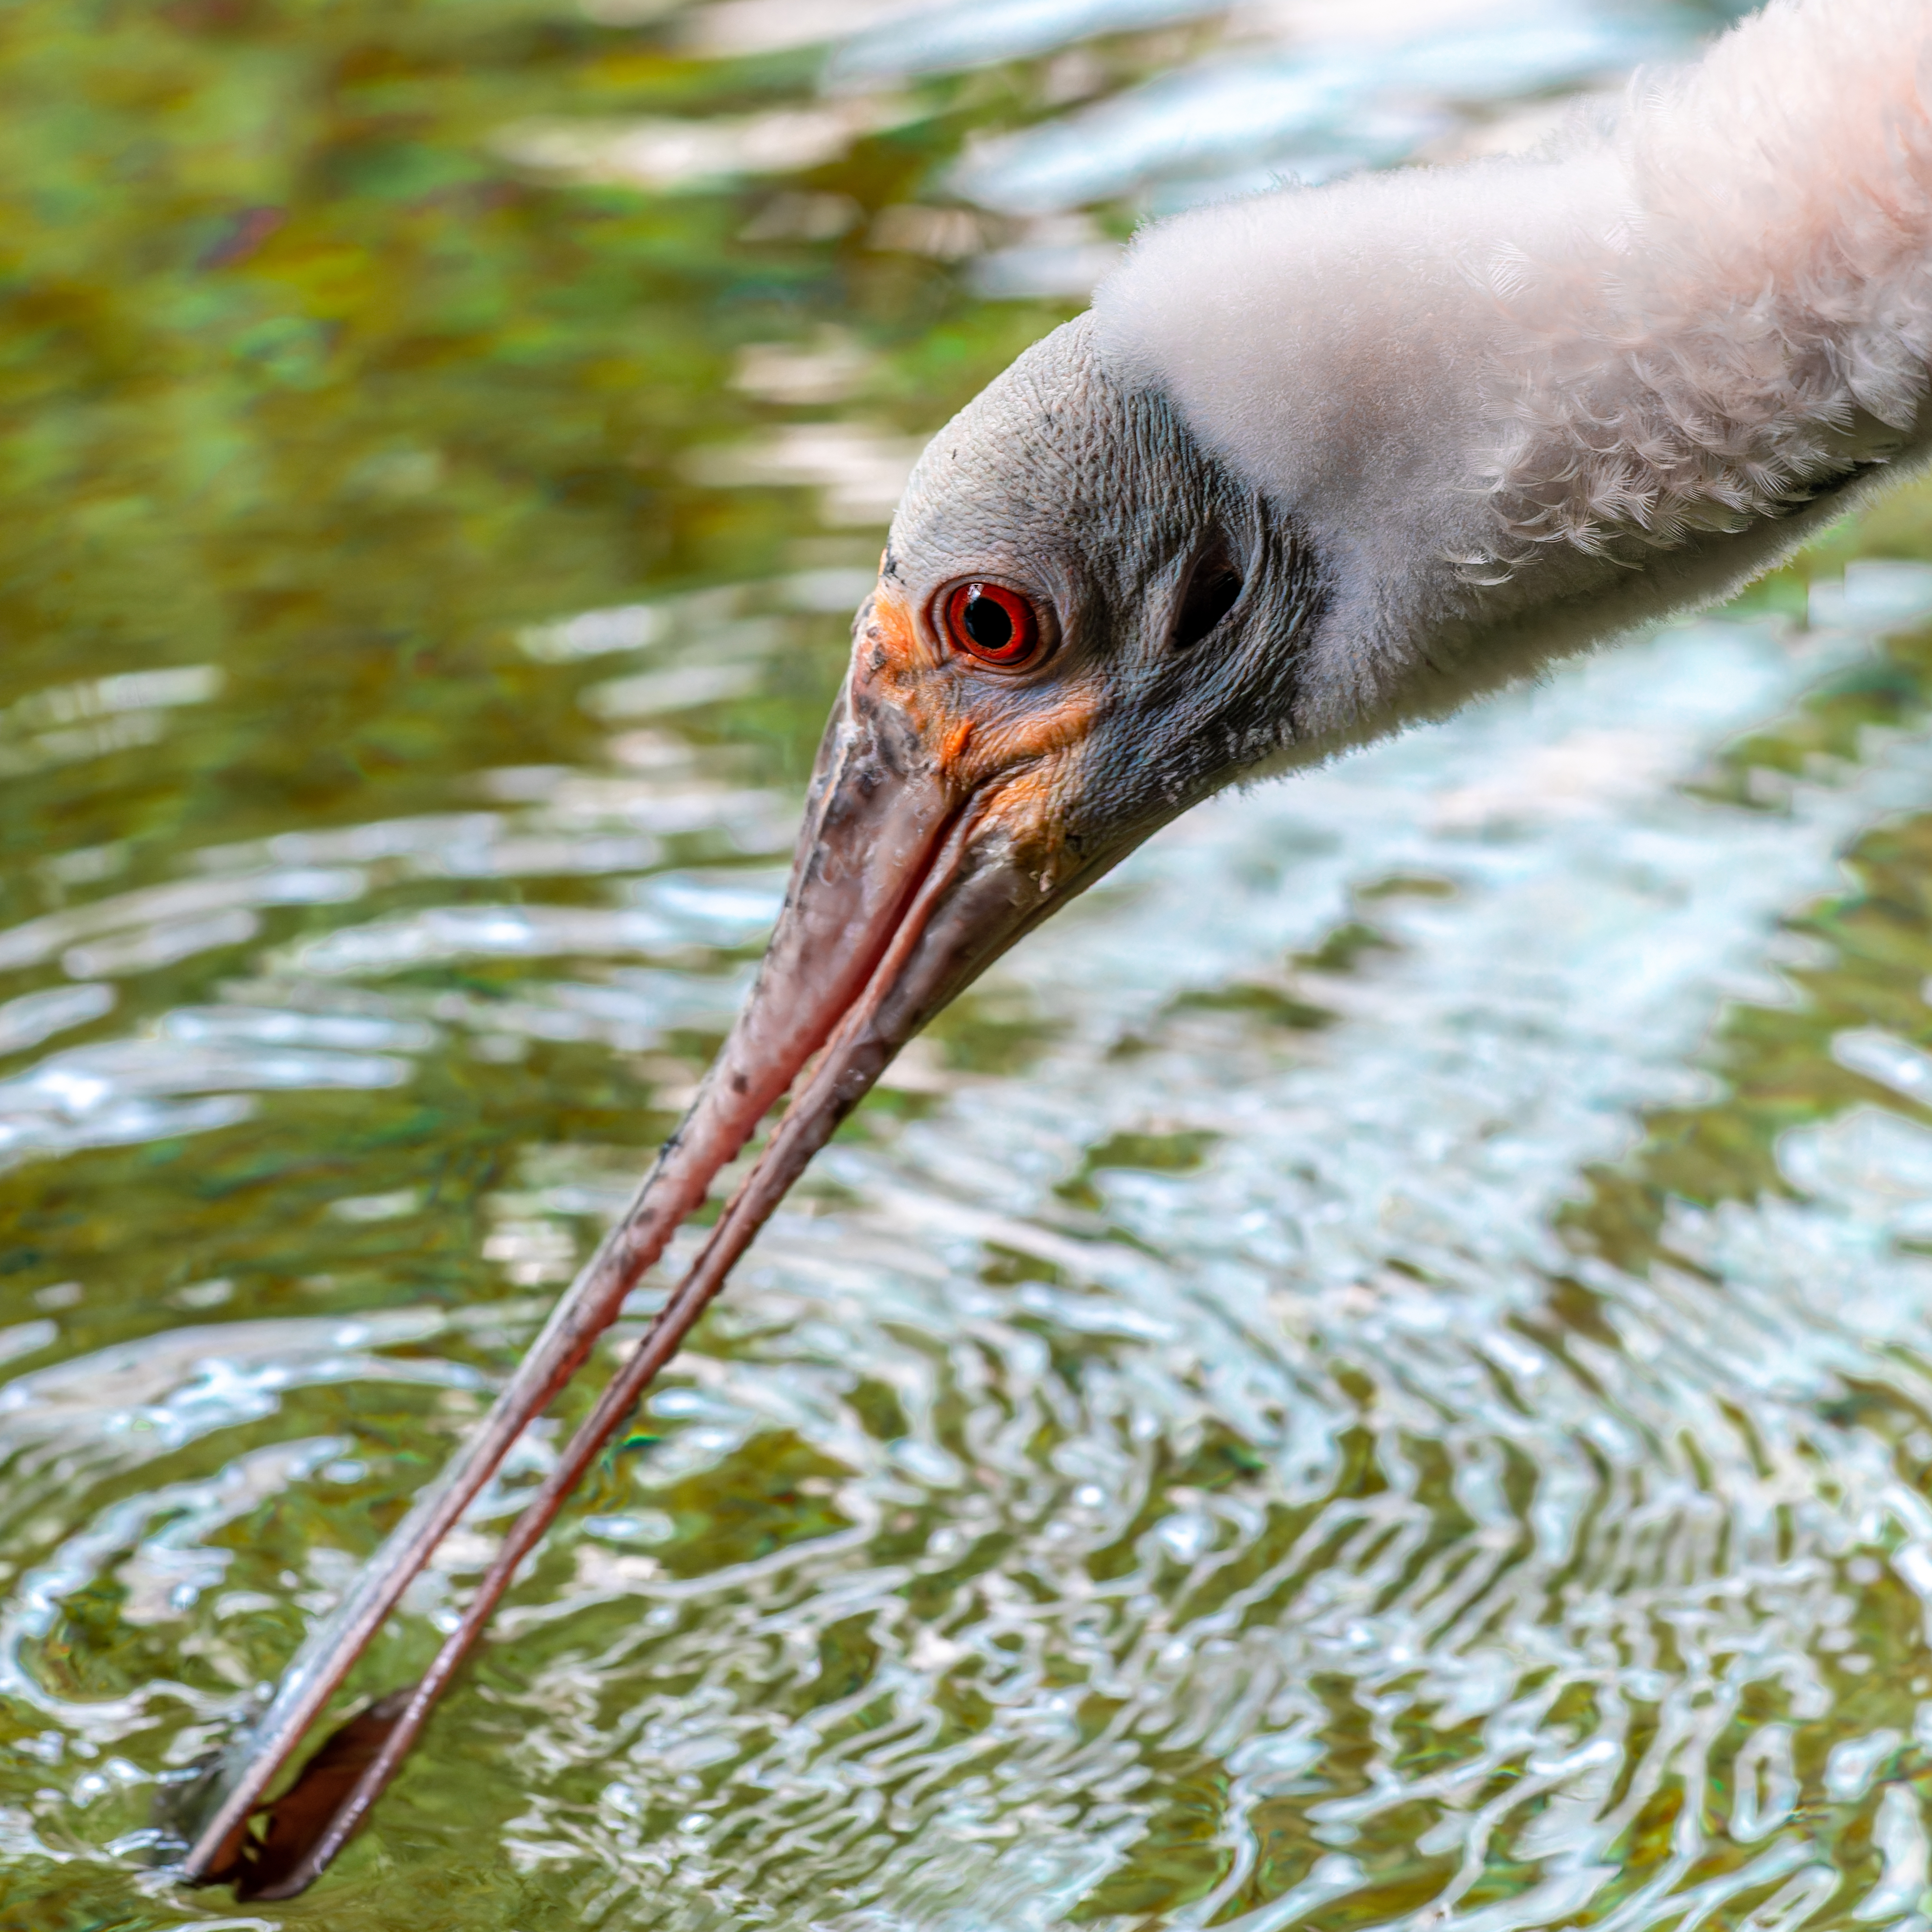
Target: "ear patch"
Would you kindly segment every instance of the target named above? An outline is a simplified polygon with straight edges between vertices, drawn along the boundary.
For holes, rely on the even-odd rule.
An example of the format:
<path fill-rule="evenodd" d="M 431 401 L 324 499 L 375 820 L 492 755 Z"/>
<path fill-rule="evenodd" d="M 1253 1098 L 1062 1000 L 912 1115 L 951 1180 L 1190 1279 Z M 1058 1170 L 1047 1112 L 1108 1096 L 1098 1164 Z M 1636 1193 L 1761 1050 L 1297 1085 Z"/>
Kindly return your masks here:
<path fill-rule="evenodd" d="M 1172 649 L 1186 650 L 1208 636 L 1234 607 L 1244 589 L 1244 577 L 1225 537 L 1217 534 L 1193 560 L 1169 639 Z"/>

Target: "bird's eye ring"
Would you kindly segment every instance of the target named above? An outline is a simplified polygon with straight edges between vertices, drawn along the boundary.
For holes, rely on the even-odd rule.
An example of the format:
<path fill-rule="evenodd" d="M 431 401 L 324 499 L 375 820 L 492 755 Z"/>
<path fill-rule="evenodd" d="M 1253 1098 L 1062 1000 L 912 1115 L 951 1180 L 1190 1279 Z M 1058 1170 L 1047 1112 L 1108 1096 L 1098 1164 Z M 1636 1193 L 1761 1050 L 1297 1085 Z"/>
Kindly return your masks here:
<path fill-rule="evenodd" d="M 944 598 L 943 614 L 945 639 L 952 647 L 982 664 L 1004 669 L 1022 668 L 1033 663 L 1040 649 L 1042 628 L 1034 608 L 1026 598 L 1000 584 L 976 580 L 959 586 Z"/>

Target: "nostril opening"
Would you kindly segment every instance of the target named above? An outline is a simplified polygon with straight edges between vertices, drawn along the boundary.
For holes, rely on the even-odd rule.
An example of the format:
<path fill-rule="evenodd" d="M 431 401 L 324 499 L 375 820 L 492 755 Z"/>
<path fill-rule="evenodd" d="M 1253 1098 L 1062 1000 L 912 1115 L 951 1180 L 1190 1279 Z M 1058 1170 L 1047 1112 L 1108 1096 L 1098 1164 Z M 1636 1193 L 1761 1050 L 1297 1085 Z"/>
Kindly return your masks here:
<path fill-rule="evenodd" d="M 1243 590 L 1242 574 L 1224 542 L 1218 541 L 1202 553 L 1195 562 L 1177 615 L 1171 641 L 1174 648 L 1184 650 L 1205 638 L 1232 610 Z"/>

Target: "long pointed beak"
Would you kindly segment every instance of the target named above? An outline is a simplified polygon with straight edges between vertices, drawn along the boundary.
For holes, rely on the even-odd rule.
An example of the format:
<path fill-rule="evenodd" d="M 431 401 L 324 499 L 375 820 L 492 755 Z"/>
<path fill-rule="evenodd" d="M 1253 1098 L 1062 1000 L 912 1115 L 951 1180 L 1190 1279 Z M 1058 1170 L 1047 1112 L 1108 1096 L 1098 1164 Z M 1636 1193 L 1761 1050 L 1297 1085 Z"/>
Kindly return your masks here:
<path fill-rule="evenodd" d="M 309 1883 L 362 1821 L 529 1550 L 817 1150 L 870 1089 L 900 1047 L 1068 888 L 1050 888 L 1019 863 L 974 797 L 958 796 L 900 712 L 848 686 L 834 710 L 815 772 L 786 902 L 752 992 L 681 1126 L 662 1151 L 628 1210 L 565 1295 L 482 1424 L 375 1556 L 351 1592 L 303 1645 L 262 1715 L 218 1758 L 186 1803 L 192 1840 L 182 1868 L 188 1882 L 234 1882 L 244 1896 L 290 1897 Z M 266 1865 L 248 1830 L 269 1786 L 417 1574 L 520 1435 L 572 1378 L 643 1274 L 815 1053 L 820 1057 L 688 1274 L 513 1529 L 458 1630 L 406 1702 L 393 1697 L 358 1721 L 359 1742 L 336 1750 L 315 1796 L 275 1822 L 268 1843 L 281 1846 Z M 359 1773 L 344 1793 L 344 1766 Z"/>

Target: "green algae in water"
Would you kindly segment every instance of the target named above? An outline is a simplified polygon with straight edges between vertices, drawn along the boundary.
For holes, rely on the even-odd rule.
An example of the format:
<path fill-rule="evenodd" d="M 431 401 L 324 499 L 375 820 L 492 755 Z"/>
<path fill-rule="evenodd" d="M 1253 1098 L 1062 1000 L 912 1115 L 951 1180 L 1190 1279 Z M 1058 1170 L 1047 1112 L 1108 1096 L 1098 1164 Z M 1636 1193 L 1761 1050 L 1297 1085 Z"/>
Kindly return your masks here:
<path fill-rule="evenodd" d="M 380 1814 L 323 1886 L 266 1922 L 530 1928 L 653 1925 L 1920 1924 L 1932 1663 L 1932 768 L 1925 634 L 1808 582 L 1868 556 L 1932 556 L 1922 490 L 1769 580 L 1728 621 L 1566 675 L 1327 774 L 1216 805 L 1017 954 L 862 1113 L 560 1526 Z M 1053 301 L 989 302 L 938 251 L 879 246 L 978 129 L 1021 124 L 1211 43 L 1211 28 L 904 84 L 875 126 L 789 176 L 574 186 L 511 156 L 545 122 L 743 118 L 812 94 L 808 52 L 700 59 L 674 22 L 600 23 L 532 4 L 21 6 L 0 21 L 0 1905 L 42 1932 L 224 1923 L 226 1900 L 173 1893 L 144 1866 L 155 1781 L 190 1762 L 298 1642 L 478 1413 L 668 1128 L 742 992 L 781 873 L 802 779 L 878 539 L 878 465 L 1067 311 Z M 357 1683 L 386 1689 L 419 1668 L 556 1432 L 583 1413 L 561 1404 L 368 1658 Z M 843 485 L 772 461 L 802 429 L 846 454 Z"/>

